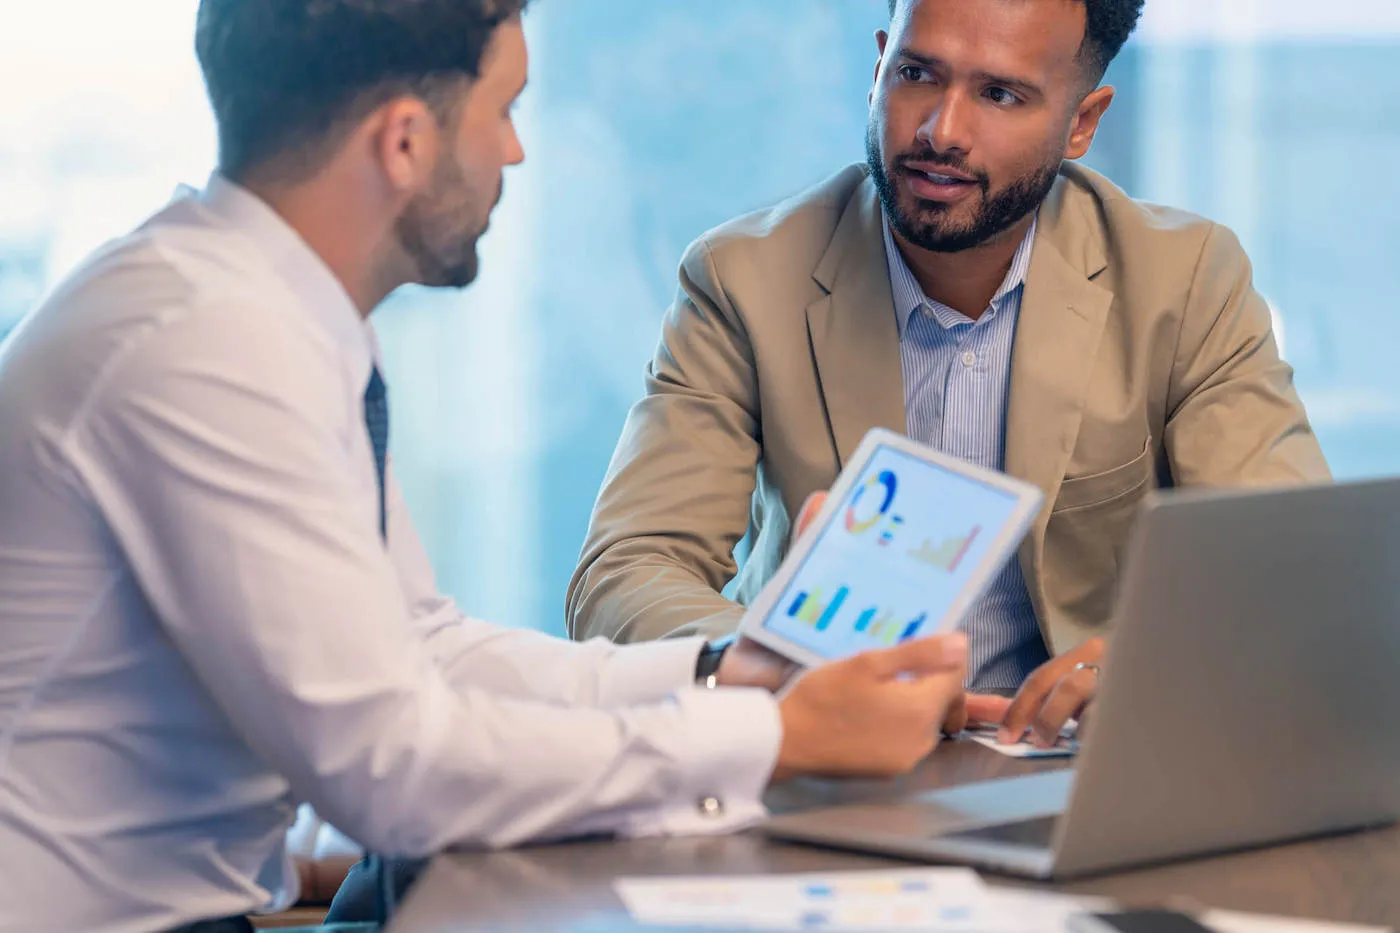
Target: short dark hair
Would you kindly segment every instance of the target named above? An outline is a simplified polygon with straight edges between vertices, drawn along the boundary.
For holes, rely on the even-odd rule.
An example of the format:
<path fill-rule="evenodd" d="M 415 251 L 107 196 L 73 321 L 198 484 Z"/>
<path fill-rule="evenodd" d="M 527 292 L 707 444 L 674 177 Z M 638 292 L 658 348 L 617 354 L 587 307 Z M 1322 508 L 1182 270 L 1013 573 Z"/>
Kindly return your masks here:
<path fill-rule="evenodd" d="M 197 16 L 196 50 L 218 129 L 220 171 L 235 180 L 266 168 L 280 175 L 308 174 L 356 122 L 396 95 L 413 94 L 430 103 L 441 120 L 452 90 L 477 77 L 481 59 L 497 27 L 522 12 L 529 0 L 201 0 Z"/>
<path fill-rule="evenodd" d="M 1087 20 L 1085 36 L 1080 48 L 1079 55 L 1095 85 L 1102 79 L 1108 67 L 1117 56 L 1138 25 L 1146 0 L 1077 0 L 1086 6 Z M 892 19 L 901 0 L 889 0 L 889 11 Z"/>

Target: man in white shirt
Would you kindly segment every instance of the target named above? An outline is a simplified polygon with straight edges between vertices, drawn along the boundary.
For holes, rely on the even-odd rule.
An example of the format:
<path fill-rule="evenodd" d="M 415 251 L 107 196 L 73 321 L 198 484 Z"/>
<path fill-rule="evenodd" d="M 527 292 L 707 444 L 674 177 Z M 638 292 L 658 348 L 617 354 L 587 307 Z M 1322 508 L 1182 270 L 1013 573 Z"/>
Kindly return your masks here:
<path fill-rule="evenodd" d="M 220 169 L 203 193 L 190 193 L 89 260 L 0 348 L 0 905 L 0 931 L 130 933 L 185 929 L 247 929 L 243 913 L 278 909 L 296 897 L 283 837 L 301 800 L 373 851 L 422 856 L 452 844 L 493 846 L 606 831 L 627 835 L 729 832 L 754 821 L 768 783 L 801 774 L 888 775 L 911 769 L 958 720 L 966 647 L 959 637 L 921 641 L 809 672 L 778 702 L 764 689 L 782 683 L 782 666 L 749 644 L 721 653 L 693 640 L 623 648 L 600 642 L 579 645 L 466 620 L 439 594 L 388 467 L 386 390 L 366 317 L 399 284 L 463 287 L 476 276 L 476 242 L 501 191 L 502 169 L 523 159 L 509 111 L 527 76 L 520 0 L 203 0 L 196 42 L 220 131 Z"/>

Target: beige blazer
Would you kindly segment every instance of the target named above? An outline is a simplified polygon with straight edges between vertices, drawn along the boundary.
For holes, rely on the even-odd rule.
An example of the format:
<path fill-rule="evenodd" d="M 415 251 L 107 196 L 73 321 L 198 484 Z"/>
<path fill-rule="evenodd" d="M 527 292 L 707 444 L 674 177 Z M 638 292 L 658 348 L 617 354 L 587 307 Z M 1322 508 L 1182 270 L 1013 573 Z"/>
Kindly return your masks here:
<path fill-rule="evenodd" d="M 567 603 L 571 635 L 633 641 L 689 633 L 718 634 L 734 629 L 743 610 L 720 590 L 746 603 L 773 574 L 789 541 L 790 520 L 811 491 L 827 489 L 868 428 L 906 429 L 899 337 L 882 236 L 880 204 L 863 166 L 852 166 L 811 191 L 708 233 L 688 250 L 680 270 L 681 286 L 647 375 L 646 395 L 631 411 L 598 501 Z M 1006 471 L 1040 486 L 1048 502 L 1019 553 L 1040 626 L 1052 653 L 1061 653 L 1106 629 L 1128 531 L 1139 503 L 1154 486 L 1279 484 L 1327 480 L 1329 471 L 1273 337 L 1269 308 L 1252 286 L 1250 263 L 1231 232 L 1197 216 L 1134 201 L 1099 175 L 1067 162 L 1041 213 L 1015 340 L 1007 420 Z M 734 549 L 748 531 L 753 546 L 736 579 Z"/>

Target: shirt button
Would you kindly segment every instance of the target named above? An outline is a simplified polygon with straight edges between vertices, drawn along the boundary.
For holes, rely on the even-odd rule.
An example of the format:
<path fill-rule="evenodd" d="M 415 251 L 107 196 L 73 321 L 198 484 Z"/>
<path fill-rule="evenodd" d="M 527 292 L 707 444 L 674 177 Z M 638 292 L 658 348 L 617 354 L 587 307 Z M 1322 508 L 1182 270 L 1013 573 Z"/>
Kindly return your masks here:
<path fill-rule="evenodd" d="M 719 798 L 711 796 L 700 799 L 698 803 L 698 808 L 701 814 L 706 817 L 713 818 L 721 816 L 724 811 L 723 803 Z"/>
<path fill-rule="evenodd" d="M 975 366 L 978 360 L 976 353 L 972 351 L 966 351 L 961 358 L 963 365 L 968 368 L 971 368 Z"/>

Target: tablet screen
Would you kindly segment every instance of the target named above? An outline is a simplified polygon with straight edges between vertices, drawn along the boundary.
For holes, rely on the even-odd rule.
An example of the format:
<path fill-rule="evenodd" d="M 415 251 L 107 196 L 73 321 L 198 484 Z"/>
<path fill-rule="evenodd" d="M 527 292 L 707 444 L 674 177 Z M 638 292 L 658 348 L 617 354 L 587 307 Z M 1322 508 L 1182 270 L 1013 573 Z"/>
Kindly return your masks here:
<path fill-rule="evenodd" d="M 826 658 L 839 658 L 872 648 L 887 647 L 923 634 L 933 634 L 1016 511 L 1018 496 L 882 444 L 876 449 L 851 492 L 838 507 L 763 623 L 766 629 Z"/>

